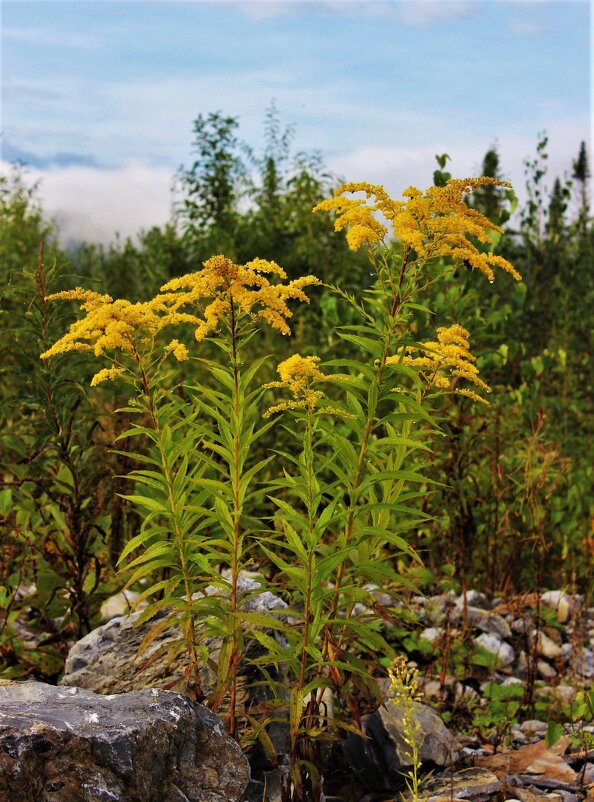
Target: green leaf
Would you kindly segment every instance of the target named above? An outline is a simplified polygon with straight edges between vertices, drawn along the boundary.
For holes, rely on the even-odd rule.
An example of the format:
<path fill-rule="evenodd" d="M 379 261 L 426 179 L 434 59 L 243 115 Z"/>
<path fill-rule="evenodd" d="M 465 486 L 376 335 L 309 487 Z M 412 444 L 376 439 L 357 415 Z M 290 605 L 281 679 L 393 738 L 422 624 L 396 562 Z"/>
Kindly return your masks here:
<path fill-rule="evenodd" d="M 11 488 L 7 487 L 0 491 L 0 515 L 7 517 L 11 511 L 12 505 L 12 492 Z"/>
<path fill-rule="evenodd" d="M 162 502 L 160 502 L 155 499 L 145 496 L 139 495 L 117 494 L 121 497 L 137 505 L 145 508 L 149 510 L 167 515 L 169 512 L 168 508 L 164 506 Z"/>
<path fill-rule="evenodd" d="M 370 338 L 357 335 L 349 334 L 338 329 L 337 333 L 339 337 L 344 340 L 352 343 L 358 346 L 363 350 L 369 353 L 375 358 L 380 359 L 382 355 L 382 345 L 376 340 Z"/>
<path fill-rule="evenodd" d="M 548 749 L 555 744 L 563 736 L 564 732 L 564 728 L 562 724 L 553 721 L 549 721 L 548 723 L 546 735 L 546 745 Z"/>

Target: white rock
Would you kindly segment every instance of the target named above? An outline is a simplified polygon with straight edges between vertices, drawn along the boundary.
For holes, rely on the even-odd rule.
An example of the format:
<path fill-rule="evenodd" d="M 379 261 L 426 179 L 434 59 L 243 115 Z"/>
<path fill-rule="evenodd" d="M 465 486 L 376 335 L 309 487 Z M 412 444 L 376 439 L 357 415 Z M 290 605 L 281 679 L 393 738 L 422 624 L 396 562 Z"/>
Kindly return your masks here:
<path fill-rule="evenodd" d="M 432 643 L 433 643 L 441 637 L 443 633 L 440 629 L 434 627 L 430 627 L 422 630 L 420 634 L 420 638 L 422 638 Z"/>
<path fill-rule="evenodd" d="M 493 634 L 482 633 L 481 635 L 474 639 L 474 642 L 498 658 L 502 667 L 510 666 L 514 662 L 515 656 L 513 648 L 505 641 L 498 636 Z"/>
<path fill-rule="evenodd" d="M 542 596 L 543 603 L 556 609 L 557 619 L 560 623 L 566 623 L 569 619 L 574 609 L 579 608 L 581 601 L 581 597 L 577 596 L 572 596 L 561 590 L 546 591 Z"/>
<path fill-rule="evenodd" d="M 530 719 L 523 722 L 519 727 L 522 733 L 530 738 L 539 737 L 544 737 L 546 734 L 548 726 L 546 722 L 534 719 Z"/>
<path fill-rule="evenodd" d="M 134 602 L 140 594 L 136 592 L 127 590 L 114 595 L 107 599 L 102 605 L 100 609 L 101 620 L 104 623 L 116 617 L 129 614 L 132 610 Z M 146 602 L 141 602 L 137 609 L 144 609 Z"/>
<path fill-rule="evenodd" d="M 542 679 L 547 680 L 557 677 L 557 671 L 548 663 L 544 660 L 540 659 L 537 662 L 537 673 Z"/>
<path fill-rule="evenodd" d="M 563 657 L 563 653 L 562 648 L 543 632 L 539 630 L 538 634 L 537 651 L 539 655 L 550 660 L 556 660 Z M 532 633 L 532 638 L 536 637 L 536 632 L 535 629 Z"/>

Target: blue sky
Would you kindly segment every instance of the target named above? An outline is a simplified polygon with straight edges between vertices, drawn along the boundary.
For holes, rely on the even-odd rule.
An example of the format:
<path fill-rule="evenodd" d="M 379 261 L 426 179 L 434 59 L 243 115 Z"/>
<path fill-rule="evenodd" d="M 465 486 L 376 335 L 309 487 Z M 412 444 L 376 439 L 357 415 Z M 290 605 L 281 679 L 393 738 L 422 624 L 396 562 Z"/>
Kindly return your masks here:
<path fill-rule="evenodd" d="M 410 184 L 429 185 L 436 152 L 449 152 L 455 175 L 476 174 L 486 148 L 497 142 L 504 170 L 522 191 L 524 158 L 533 154 L 539 131 L 549 132 L 551 176 L 569 169 L 581 141 L 591 139 L 591 4 L 585 0 L 506 0 L 406 0 L 402 2 L 284 2 L 277 0 L 230 2 L 110 2 L 2 1 L 2 159 L 24 159 L 41 185 L 46 207 L 59 221 L 67 237 L 107 240 L 117 228 L 123 235 L 167 219 L 171 206 L 170 181 L 179 164 L 190 162 L 191 122 L 199 114 L 217 110 L 240 118 L 240 136 L 257 150 L 262 144 L 264 110 L 274 98 L 284 123 L 296 124 L 294 150 L 320 150 L 329 168 L 351 180 L 366 179 L 385 184 L 394 195 Z"/>

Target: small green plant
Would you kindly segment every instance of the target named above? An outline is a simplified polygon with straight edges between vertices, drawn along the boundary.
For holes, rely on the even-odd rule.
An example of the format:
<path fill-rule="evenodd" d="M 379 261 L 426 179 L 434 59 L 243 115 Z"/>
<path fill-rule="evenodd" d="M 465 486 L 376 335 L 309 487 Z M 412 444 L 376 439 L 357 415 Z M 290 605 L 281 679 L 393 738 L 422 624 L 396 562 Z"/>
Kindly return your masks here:
<path fill-rule="evenodd" d="M 560 716 L 558 708 L 551 710 L 549 705 L 548 713 L 555 717 L 549 720 L 546 739 L 547 745 L 550 746 L 557 742 L 564 734 L 568 735 L 573 746 L 578 749 L 585 762 L 594 749 L 594 734 L 586 728 L 594 722 L 594 691 L 583 689 L 577 692 L 574 700 L 568 705 L 563 705 Z"/>
<path fill-rule="evenodd" d="M 410 795 L 411 802 L 420 802 L 419 794 L 421 782 L 419 775 L 421 764 L 419 751 L 423 743 L 423 735 L 421 726 L 415 714 L 415 704 L 423 698 L 418 683 L 418 672 L 416 668 L 409 668 L 406 659 L 402 657 L 397 657 L 388 672 L 390 680 L 390 697 L 394 704 L 401 709 L 403 714 L 402 729 L 402 735 L 409 752 L 410 768 L 405 774 L 406 785 Z"/>
<path fill-rule="evenodd" d="M 473 715 L 472 728 L 484 738 L 489 738 L 497 747 L 509 734 L 513 725 L 519 721 L 522 710 L 522 703 L 524 695 L 524 686 L 518 682 L 503 686 L 490 681 L 483 690 L 483 699 L 481 704 L 475 707 Z"/>
<path fill-rule="evenodd" d="M 35 265 L 15 273 L 3 301 L 14 308 L 11 318 L 12 356 L 2 367 L 2 380 L 6 380 L 11 392 L 3 396 L 0 411 L 2 430 L 0 437 L 0 541 L 9 559 L 4 572 L 0 619 L 4 619 L 4 635 L 12 630 L 11 643 L 17 645 L 13 624 L 22 607 L 28 607 L 29 642 L 44 631 L 42 648 L 21 650 L 17 668 L 10 653 L 0 657 L 0 671 L 26 676 L 32 673 L 53 678 L 59 676 L 70 641 L 89 633 L 102 601 L 113 587 L 107 572 L 108 556 L 106 533 L 111 524 L 110 511 L 112 484 L 100 422 L 100 404 L 93 403 L 83 382 L 74 378 L 63 360 L 39 360 L 39 350 L 45 350 L 65 324 L 63 310 L 52 306 L 45 296 L 65 282 L 64 268 L 46 256 L 42 241 Z M 85 377 L 85 363 L 80 363 L 81 379 Z"/>

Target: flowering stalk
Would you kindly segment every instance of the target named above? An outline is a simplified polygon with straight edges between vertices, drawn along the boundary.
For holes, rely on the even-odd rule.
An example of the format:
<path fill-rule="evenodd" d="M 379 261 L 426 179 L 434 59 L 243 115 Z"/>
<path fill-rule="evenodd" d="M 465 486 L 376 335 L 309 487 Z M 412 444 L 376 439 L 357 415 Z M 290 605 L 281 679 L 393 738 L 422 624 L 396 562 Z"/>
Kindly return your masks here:
<path fill-rule="evenodd" d="M 424 483 L 423 476 L 402 467 L 413 450 L 428 448 L 422 441 L 427 431 L 412 435 L 414 422 L 424 421 L 436 429 L 425 407 L 428 391 L 450 390 L 483 401 L 474 390 L 454 386 L 464 380 L 487 392 L 468 349 L 468 333 L 459 326 L 438 329 L 438 342 L 418 346 L 426 355 L 414 358 L 409 329 L 412 309 L 419 308 L 417 299 L 436 281 L 440 280 L 462 263 L 478 269 L 492 282 L 496 266 L 520 279 L 512 265 L 497 254 L 480 252 L 468 236 L 482 243 L 489 242 L 488 231 L 498 227 L 465 203 L 465 195 L 477 187 L 501 183 L 491 178 L 452 180 L 444 187 L 432 187 L 424 194 L 412 186 L 403 193 L 405 201 L 394 201 L 382 187 L 365 183 L 347 184 L 337 189 L 333 198 L 320 203 L 313 211 L 336 211 L 335 230 L 346 229 L 348 245 L 354 250 L 366 245 L 378 279 L 375 287 L 365 293 L 361 302 L 338 290 L 360 316 L 361 324 L 342 328 L 340 336 L 374 358 L 373 367 L 346 360 L 334 360 L 360 374 L 346 386 L 348 407 L 356 411 L 357 422 L 352 429 L 358 445 L 356 456 L 347 440 L 336 444 L 336 453 L 347 450 L 350 459 L 343 461 L 336 473 L 344 483 L 347 496 L 344 524 L 336 543 L 346 556 L 337 568 L 324 638 L 323 655 L 327 661 L 348 659 L 347 641 L 358 638 L 357 627 L 351 619 L 356 596 L 343 588 L 368 580 L 384 586 L 368 561 L 387 544 L 381 532 L 394 527 L 394 515 L 410 514 L 412 523 L 419 514 L 399 503 L 410 495 L 405 485 Z M 391 543 L 412 554 L 403 540 L 393 539 Z M 397 246 L 387 243 L 388 230 L 399 242 Z M 391 394 L 395 409 L 391 414 L 386 406 Z M 394 388 L 394 375 L 398 376 L 403 385 Z M 337 674 L 331 669 L 326 669 L 332 678 Z M 363 197 L 346 197 L 359 192 Z"/>
<path fill-rule="evenodd" d="M 137 550 L 141 552 L 127 567 L 133 571 L 128 584 L 144 579 L 149 582 L 140 599 L 163 594 L 142 613 L 139 622 L 152 618 L 165 606 L 172 610 L 152 628 L 140 647 L 145 650 L 163 630 L 180 619 L 190 659 L 188 671 L 200 696 L 198 665 L 204 650 L 200 649 L 194 615 L 202 615 L 201 633 L 222 637 L 217 684 L 209 701 L 216 709 L 229 694 L 229 729 L 237 738 L 237 667 L 243 653 L 244 631 L 262 624 L 261 616 L 240 610 L 238 577 L 244 562 L 242 520 L 244 504 L 252 499 L 251 484 L 269 458 L 247 467 L 251 447 L 272 423 L 256 426 L 259 415 L 257 404 L 261 389 L 249 390 L 262 361 L 254 363 L 241 375 L 239 351 L 254 332 L 254 322 L 265 323 L 287 335 L 290 299 L 308 301 L 303 288 L 318 282 L 312 275 L 285 283 L 286 273 L 273 262 L 258 259 L 241 266 L 220 255 L 206 261 L 202 270 L 169 281 L 151 301 L 134 304 L 77 288 L 51 297 L 80 301 L 86 316 L 72 324 L 69 332 L 42 355 L 45 359 L 66 351 L 88 351 L 110 360 L 110 366 L 94 374 L 92 385 L 120 378 L 133 382 L 140 400 L 124 411 L 146 413 L 151 428 L 137 425 L 122 436 L 145 435 L 157 448 L 157 458 L 142 454 L 131 455 L 157 470 L 135 470 L 131 475 L 138 485 L 149 488 L 148 493 L 124 496 L 147 511 L 141 533 L 126 545 L 121 560 Z M 192 324 L 198 343 L 208 338 L 226 354 L 222 364 L 206 359 L 197 359 L 214 381 L 214 388 L 202 383 L 196 387 L 195 409 L 188 412 L 180 399 L 154 388 L 164 381 L 157 340 L 164 327 Z M 187 347 L 174 338 L 164 349 L 163 356 L 171 352 L 180 362 L 188 357 Z M 229 565 L 229 581 L 216 571 L 220 563 Z M 215 336 L 221 328 L 230 333 L 228 340 Z M 223 595 L 213 595 L 212 586 L 223 589 Z M 205 412 L 205 421 L 196 419 L 198 412 Z M 214 538 L 208 535 L 212 528 L 219 531 Z M 162 580 L 153 581 L 159 571 Z M 272 619 L 269 626 L 281 626 Z"/>
<path fill-rule="evenodd" d="M 324 661 L 318 645 L 324 620 L 327 592 L 323 584 L 334 554 L 329 559 L 323 555 L 323 539 L 326 529 L 332 522 L 335 503 L 317 477 L 314 461 L 320 442 L 316 435 L 320 415 L 343 415 L 342 409 L 330 405 L 323 391 L 314 388 L 321 382 L 342 381 L 342 375 L 324 375 L 319 367 L 319 358 L 296 354 L 278 365 L 280 380 L 269 383 L 266 387 L 288 389 L 293 399 L 279 402 L 268 409 L 264 417 L 285 411 L 293 412 L 301 430 L 293 434 L 301 443 L 301 455 L 297 461 L 288 454 L 283 455 L 297 465 L 297 475 L 272 481 L 272 488 L 288 490 L 295 500 L 272 494 L 271 498 L 282 514 L 282 538 L 275 540 L 269 538 L 260 545 L 264 552 L 286 577 L 290 589 L 292 614 L 302 621 L 301 629 L 293 632 L 285 666 L 290 677 L 291 701 L 289 706 L 290 770 L 283 792 L 283 802 L 318 801 L 321 797 L 320 751 L 319 740 L 327 732 L 328 718 L 321 695 L 328 684 L 322 673 Z M 289 563 L 281 556 L 281 551 L 292 552 L 293 561 Z"/>
<path fill-rule="evenodd" d="M 290 299 L 307 301 L 303 288 L 318 281 L 311 275 L 285 284 L 286 274 L 277 264 L 258 259 L 241 266 L 222 256 L 207 260 L 203 271 L 173 280 L 162 288 L 171 307 L 178 311 L 195 302 L 198 296 L 208 299 L 201 324 L 196 329 L 196 340 L 201 341 L 208 337 L 226 356 L 221 362 L 205 359 L 198 360 L 211 377 L 212 386 L 200 385 L 195 388 L 195 404 L 212 423 L 204 431 L 203 450 L 213 479 L 205 480 L 213 495 L 214 515 L 207 520 L 222 531 L 224 538 L 217 539 L 212 557 L 229 567 L 229 579 L 215 581 L 229 595 L 218 599 L 219 608 L 211 607 L 212 622 L 223 639 L 217 667 L 217 685 L 211 696 L 210 705 L 217 710 L 227 695 L 229 706 L 229 732 L 234 737 L 239 737 L 238 667 L 243 658 L 245 634 L 262 625 L 262 616 L 244 611 L 239 589 L 240 573 L 245 564 L 244 542 L 252 534 L 244 525 L 244 507 L 255 495 L 252 485 L 271 457 L 250 464 L 253 445 L 273 423 L 258 424 L 260 414 L 258 402 L 263 388 L 252 389 L 263 361 L 258 361 L 242 371 L 244 347 L 254 333 L 255 322 L 259 320 L 286 334 L 290 332 L 286 319 L 292 315 L 286 302 Z M 222 337 L 210 337 L 219 328 L 225 333 Z M 272 283 L 266 274 L 277 276 L 277 283 Z M 280 625 L 272 618 L 268 623 L 271 628 Z M 208 451 L 219 459 L 209 459 Z"/>
<path fill-rule="evenodd" d="M 419 795 L 420 785 L 419 770 L 421 766 L 419 752 L 423 742 L 423 735 L 422 728 L 416 716 L 416 704 L 422 700 L 422 694 L 419 689 L 417 668 L 409 669 L 405 658 L 401 656 L 395 659 L 388 671 L 390 682 L 390 697 L 393 702 L 402 712 L 402 737 L 408 749 L 408 757 L 410 761 L 410 767 L 405 776 L 406 783 L 410 796 L 411 802 L 419 802 Z"/>

